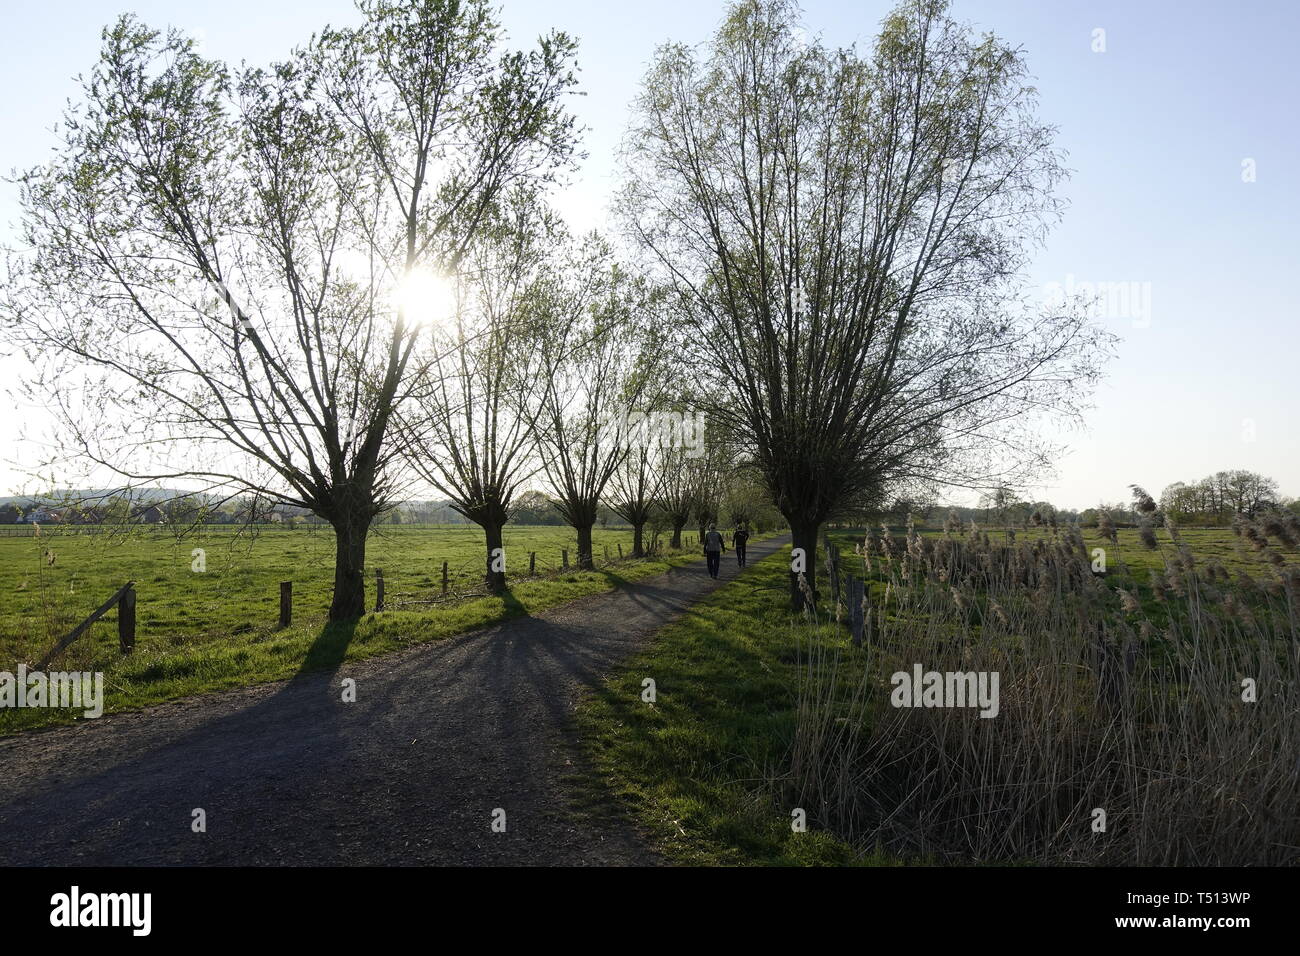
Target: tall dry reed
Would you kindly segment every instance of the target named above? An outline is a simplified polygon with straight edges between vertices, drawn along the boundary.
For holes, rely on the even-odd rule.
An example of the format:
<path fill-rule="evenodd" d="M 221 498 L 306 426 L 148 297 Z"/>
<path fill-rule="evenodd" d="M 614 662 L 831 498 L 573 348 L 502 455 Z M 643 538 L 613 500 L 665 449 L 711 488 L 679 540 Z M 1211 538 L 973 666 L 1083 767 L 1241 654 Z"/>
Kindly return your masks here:
<path fill-rule="evenodd" d="M 936 860 L 1152 865 L 1273 865 L 1300 863 L 1300 570 L 1271 563 L 1263 585 L 1244 572 L 1233 579 L 1221 566 L 1204 567 L 1176 538 L 1164 577 L 1143 604 L 1133 583 L 1122 589 L 1096 573 L 1078 530 L 1070 527 L 1047 538 L 995 547 L 979 534 L 925 539 L 910 529 L 906 542 L 869 534 L 861 554 L 871 584 L 866 608 L 869 638 L 863 650 L 852 649 L 834 626 L 801 627 L 798 714 L 787 768 L 770 782 L 782 799 L 807 809 L 810 819 L 863 849 Z M 919 663 L 927 671 L 997 671 L 1001 678 L 999 715 L 982 719 L 976 709 L 892 707 L 890 675 Z"/>

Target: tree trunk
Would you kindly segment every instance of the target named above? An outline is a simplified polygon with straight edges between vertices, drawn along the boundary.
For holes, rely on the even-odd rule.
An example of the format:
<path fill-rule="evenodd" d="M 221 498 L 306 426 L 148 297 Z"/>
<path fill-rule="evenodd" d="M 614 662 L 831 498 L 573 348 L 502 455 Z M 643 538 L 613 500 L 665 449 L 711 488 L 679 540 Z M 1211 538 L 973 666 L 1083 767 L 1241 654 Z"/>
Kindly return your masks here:
<path fill-rule="evenodd" d="M 803 575 L 815 600 L 816 594 L 817 541 L 819 523 L 805 520 L 790 520 L 792 534 L 792 554 L 791 569 L 789 573 L 791 605 L 793 611 L 800 611 L 804 609 L 806 601 L 805 595 L 799 585 L 799 573 L 794 568 L 794 549 L 802 549 L 804 566 Z"/>
<path fill-rule="evenodd" d="M 640 558 L 644 556 L 643 543 L 643 531 L 645 522 L 644 521 L 633 525 L 634 541 L 633 539 L 632 558 Z"/>
<path fill-rule="evenodd" d="M 505 556 L 503 546 L 503 523 L 492 521 L 483 524 L 486 540 L 486 562 L 485 583 L 491 593 L 503 593 L 506 589 Z M 494 564 L 501 569 L 494 571 Z"/>
<path fill-rule="evenodd" d="M 362 517 L 346 517 L 333 523 L 336 536 L 336 557 L 334 590 L 329 615 L 331 621 L 354 619 L 364 615 L 366 608 L 364 567 L 368 524 Z"/>
<path fill-rule="evenodd" d="M 685 523 L 685 519 L 679 522 L 674 521 L 673 526 L 673 531 L 670 544 L 673 549 L 680 550 L 682 545 L 682 533 Z"/>
<path fill-rule="evenodd" d="M 593 522 L 576 527 L 578 543 L 578 568 L 584 570 L 594 570 L 592 535 Z"/>

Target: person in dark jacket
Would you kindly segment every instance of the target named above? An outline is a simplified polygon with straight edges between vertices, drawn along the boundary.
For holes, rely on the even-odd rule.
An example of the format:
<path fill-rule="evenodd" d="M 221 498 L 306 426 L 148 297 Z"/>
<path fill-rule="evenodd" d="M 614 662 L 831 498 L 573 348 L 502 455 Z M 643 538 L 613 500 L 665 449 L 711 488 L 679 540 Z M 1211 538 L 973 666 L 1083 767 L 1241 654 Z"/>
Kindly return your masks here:
<path fill-rule="evenodd" d="M 733 544 L 736 554 L 738 567 L 746 567 L 746 547 L 750 534 L 743 523 L 737 527 L 733 533 Z"/>
<path fill-rule="evenodd" d="M 725 551 L 725 541 L 723 535 L 717 531 L 715 526 L 710 525 L 704 539 L 703 544 L 709 576 L 716 579 L 719 575 L 721 553 Z"/>

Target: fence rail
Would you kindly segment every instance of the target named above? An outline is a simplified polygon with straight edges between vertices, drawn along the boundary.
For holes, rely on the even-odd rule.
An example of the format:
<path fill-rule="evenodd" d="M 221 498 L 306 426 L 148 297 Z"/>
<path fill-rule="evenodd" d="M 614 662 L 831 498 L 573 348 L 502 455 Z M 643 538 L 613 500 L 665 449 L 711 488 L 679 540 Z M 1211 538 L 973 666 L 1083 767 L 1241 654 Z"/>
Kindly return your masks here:
<path fill-rule="evenodd" d="M 116 605 L 119 609 L 118 618 L 118 630 L 120 651 L 124 655 L 129 654 L 134 649 L 136 626 L 136 594 L 133 582 L 127 582 L 111 597 L 56 643 L 41 659 L 34 668 L 41 671 L 56 657 L 87 631 L 90 627 Z"/>

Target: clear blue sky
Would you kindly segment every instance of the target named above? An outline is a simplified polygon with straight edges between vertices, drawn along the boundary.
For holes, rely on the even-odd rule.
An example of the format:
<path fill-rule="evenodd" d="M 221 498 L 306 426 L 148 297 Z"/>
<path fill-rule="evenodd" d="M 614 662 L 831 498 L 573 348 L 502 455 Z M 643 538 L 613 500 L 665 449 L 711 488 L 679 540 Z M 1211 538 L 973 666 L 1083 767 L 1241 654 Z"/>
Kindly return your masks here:
<path fill-rule="evenodd" d="M 1024 47 L 1041 93 L 1041 117 L 1057 125 L 1073 176 L 1063 190 L 1072 205 L 1032 269 L 1034 285 L 1132 282 L 1138 294 L 1150 293 L 1150 315 L 1112 314 L 1104 322 L 1124 338 L 1085 432 L 1066 435 L 1072 450 L 1058 464 L 1059 478 L 1036 493 L 1066 507 L 1122 499 L 1133 481 L 1155 492 L 1173 480 L 1193 480 L 1218 469 L 1249 468 L 1278 478 L 1284 494 L 1300 496 L 1300 333 L 1295 278 L 1300 261 L 1300 134 L 1296 121 L 1300 4 L 1278 1 L 1248 4 L 1135 0 L 1126 1 L 956 0 L 955 15 Z M 47 0 L 8 7 L 0 47 L 0 169 L 29 166 L 47 156 L 62 103 L 76 91 L 71 77 L 94 62 L 101 25 L 128 8 L 152 24 L 174 24 L 201 37 L 208 54 L 234 61 L 274 59 L 326 22 L 345 23 L 356 15 L 344 0 L 189 0 L 185 3 Z M 711 0 L 638 2 L 598 0 L 506 0 L 502 17 L 520 43 L 555 25 L 580 37 L 584 97 L 574 105 L 588 128 L 589 162 L 560 204 L 576 227 L 600 226 L 626 109 L 655 44 L 663 40 L 703 41 L 720 19 L 724 4 Z M 868 41 L 891 4 L 877 0 L 805 0 L 808 28 L 836 44 Z M 40 421 L 33 409 L 0 420 L 0 491 L 20 484 L 21 463 L 32 460 L 18 440 L 18 420 Z M 8 241 L 15 212 L 13 187 L 0 184 L 0 241 Z M 13 356 L 0 360 L 0 374 L 11 377 L 21 364 Z M 1242 182 L 1242 162 L 1254 160 L 1255 182 Z M 1093 52 L 1097 28 L 1105 30 L 1105 52 Z"/>

